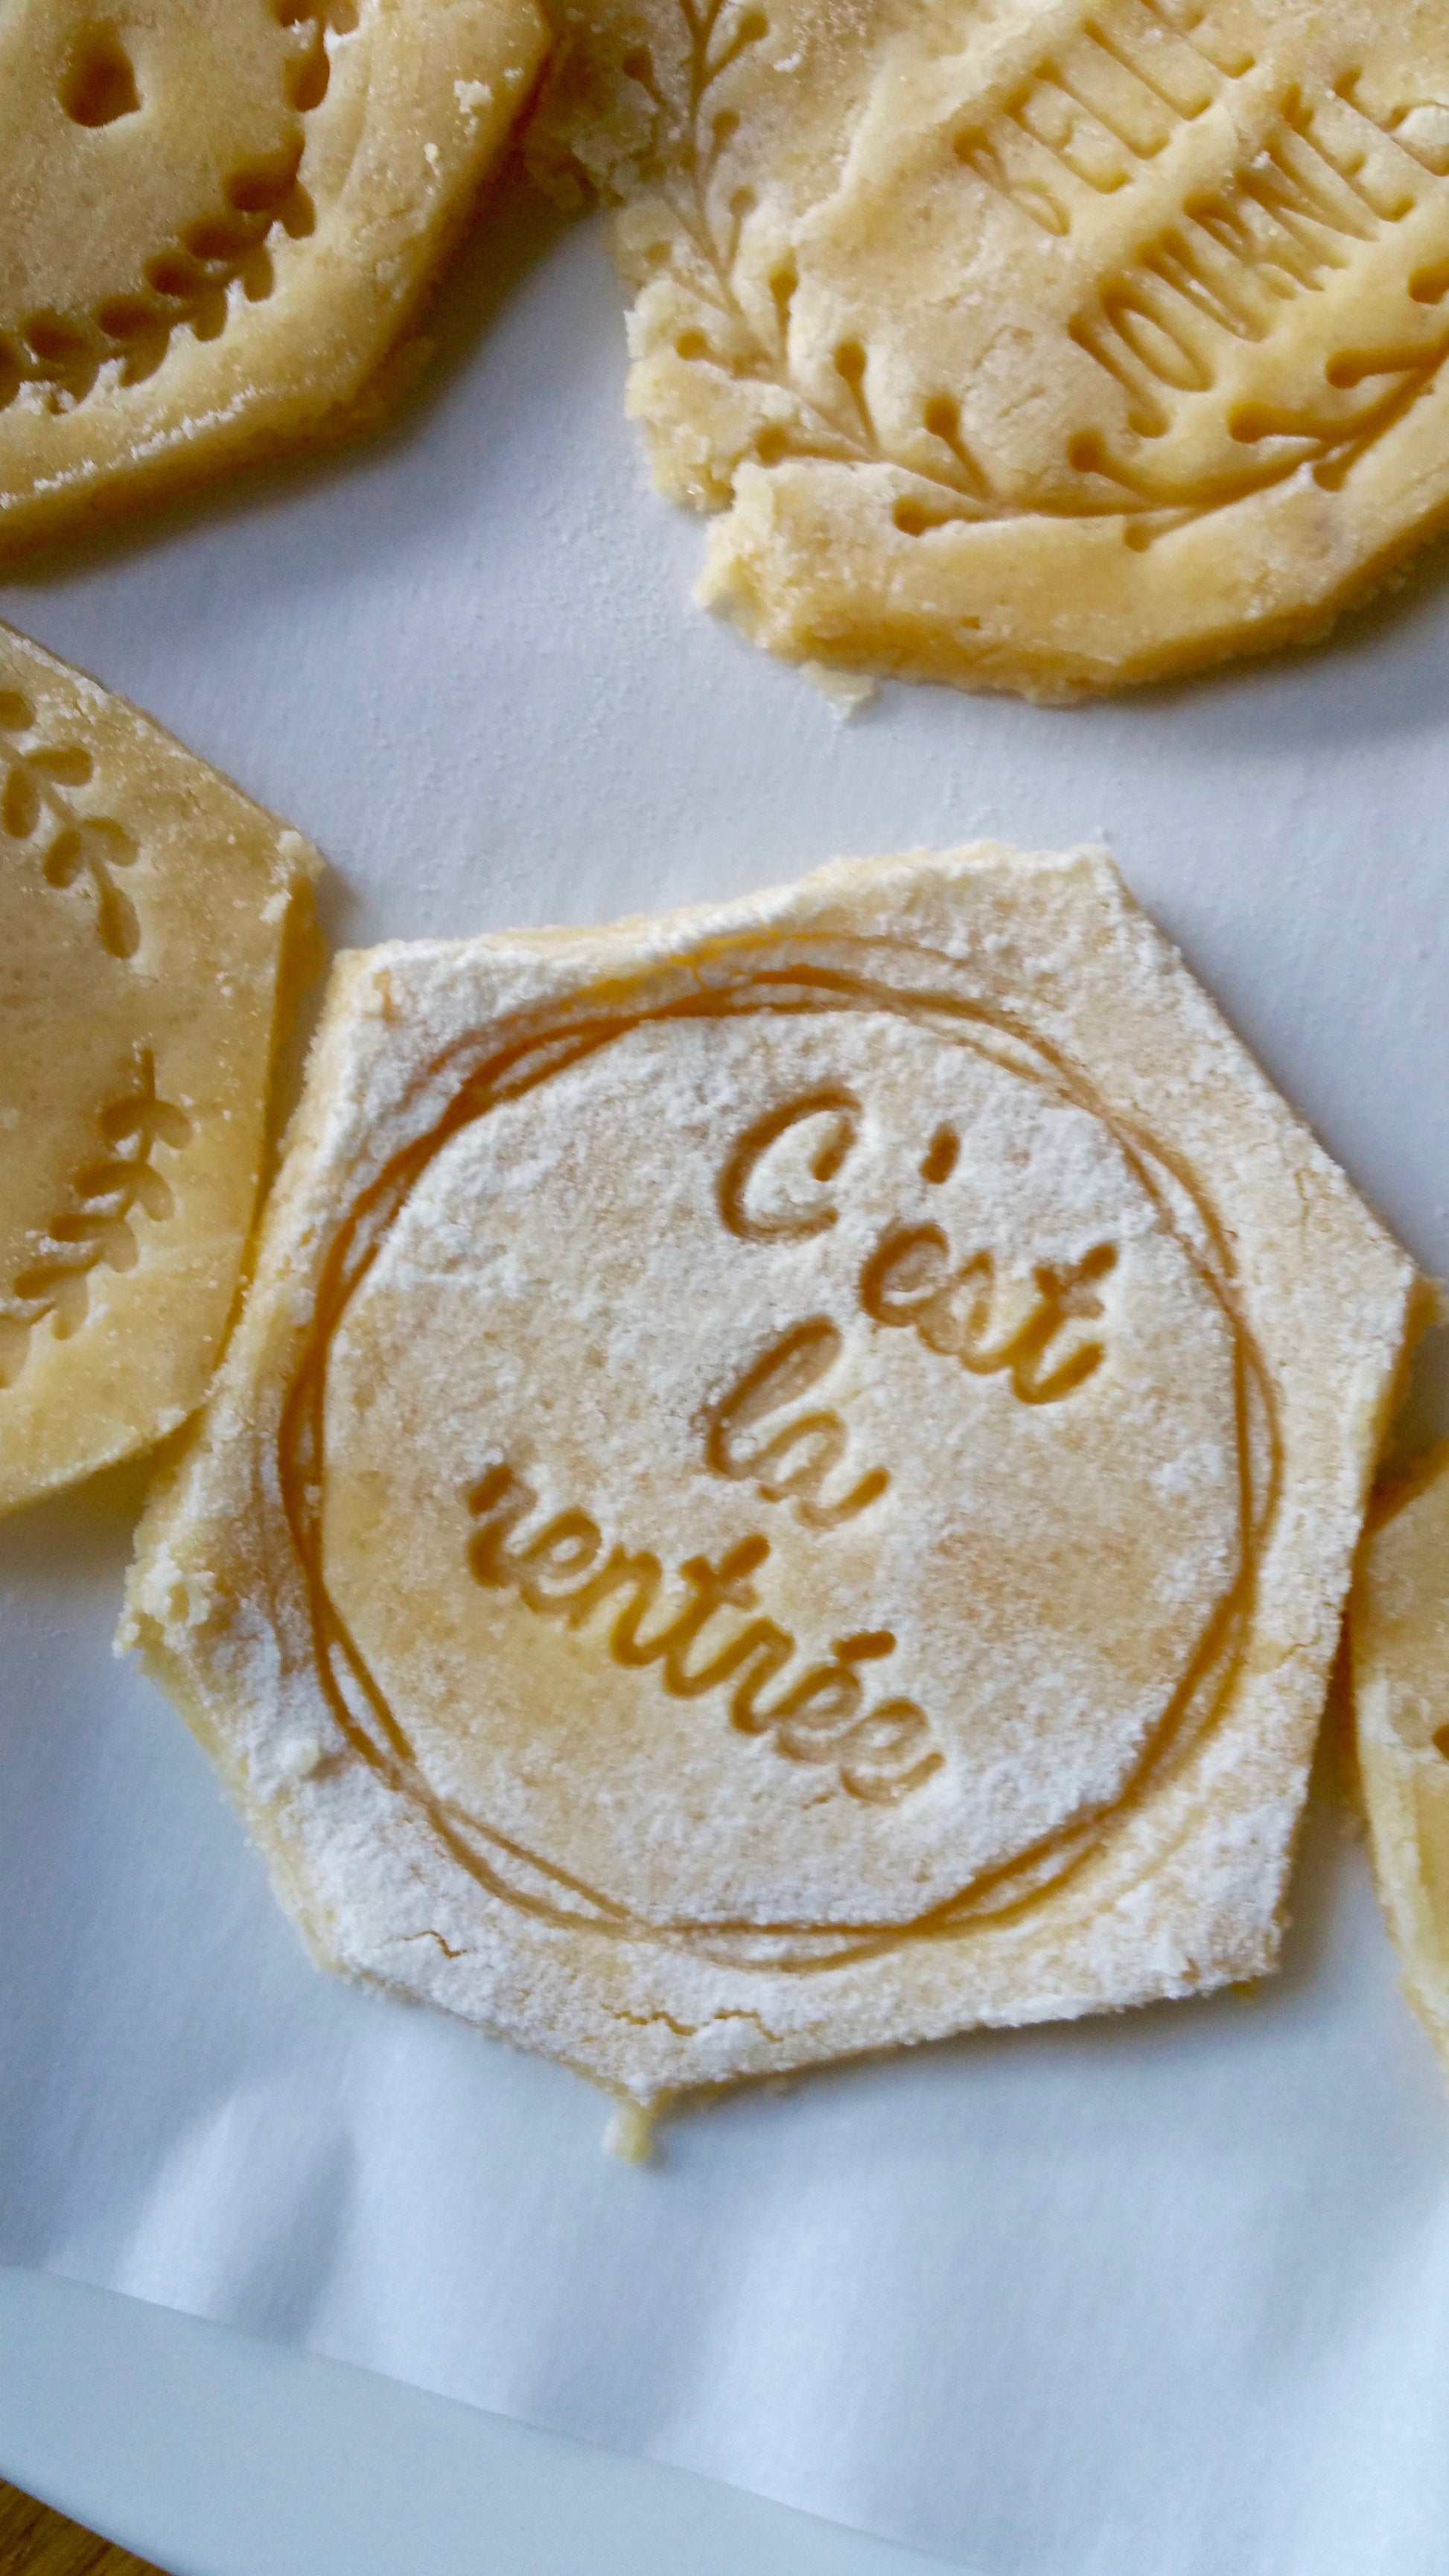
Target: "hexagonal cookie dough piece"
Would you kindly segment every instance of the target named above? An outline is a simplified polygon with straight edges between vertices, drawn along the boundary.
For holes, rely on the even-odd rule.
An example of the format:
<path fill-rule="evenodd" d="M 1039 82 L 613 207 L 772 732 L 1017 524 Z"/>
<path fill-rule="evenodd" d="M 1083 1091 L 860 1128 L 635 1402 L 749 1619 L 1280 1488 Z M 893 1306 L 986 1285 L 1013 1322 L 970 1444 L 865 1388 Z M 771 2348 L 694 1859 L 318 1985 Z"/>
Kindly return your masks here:
<path fill-rule="evenodd" d="M 81 0 L 20 0 L 0 21 L 0 464 L 0 554 L 31 544 L 159 489 L 192 481 L 255 453 L 342 430 L 417 306 L 527 94 L 547 41 L 537 0 L 138 0 L 115 20 Z"/>
<path fill-rule="evenodd" d="M 274 1044 L 292 987 L 312 961 L 310 882 L 320 862 L 314 850 L 140 713 L 20 636 L 0 627 L 0 1364 L 0 1509 L 11 1507 L 141 1449 L 176 1427 L 200 1400 L 231 1315 L 255 1206 Z"/>
<path fill-rule="evenodd" d="M 1349 1624 L 1357 1747 L 1377 1884 L 1403 1968 L 1406 1993 L 1449 2069 L 1449 1443 L 1444 1443 L 1381 1497 L 1362 1551 L 1351 1598 Z"/>
<path fill-rule="evenodd" d="M 630 401 L 663 491 L 718 518 L 699 595 L 779 654 L 1058 699 L 1316 635 L 1449 510 L 1449 18 L 1435 0 L 1328 0 L 1310 11 L 1249 0 L 1000 0 L 989 8 L 830 0 L 564 0 L 564 38 L 533 149 L 541 174 L 586 182 L 615 206 L 618 259 L 632 289 Z"/>
<path fill-rule="evenodd" d="M 247 1307 L 201 1424 L 142 1524 L 124 1633 L 211 1748 L 318 1958 L 567 2059 L 637 2100 L 992 2023 L 1017 2023 L 1195 1992 L 1273 1965 L 1290 1851 L 1369 1473 L 1418 1292 L 1414 1269 L 1264 1080 L 1100 852 L 1028 857 L 986 844 L 952 855 L 833 867 L 781 892 L 599 930 L 384 948 L 340 961 Z"/>

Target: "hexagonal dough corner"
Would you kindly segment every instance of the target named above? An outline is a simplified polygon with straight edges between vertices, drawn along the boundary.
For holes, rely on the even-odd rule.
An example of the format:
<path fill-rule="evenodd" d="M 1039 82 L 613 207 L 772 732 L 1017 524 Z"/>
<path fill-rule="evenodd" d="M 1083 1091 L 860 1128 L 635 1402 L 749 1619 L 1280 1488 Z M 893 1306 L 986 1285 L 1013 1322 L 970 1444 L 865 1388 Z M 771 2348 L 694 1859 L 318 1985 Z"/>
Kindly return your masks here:
<path fill-rule="evenodd" d="M 36 543 L 156 490 L 194 481 L 244 457 L 342 430 L 414 311 L 527 94 L 547 39 L 536 0 L 141 0 L 104 24 L 83 0 L 22 0 L 0 20 L 0 159 L 7 176 L 0 222 L 0 555 Z"/>
<path fill-rule="evenodd" d="M 0 1362 L 0 1511 L 75 1480 L 172 1432 L 200 1401 L 231 1315 L 254 1216 L 274 1047 L 299 977 L 313 968 L 310 889 L 318 853 L 142 714 L 11 630 L 0 628 Z"/>
<path fill-rule="evenodd" d="M 1100 853 L 1031 856 L 989 847 L 833 868 L 775 893 L 599 930 L 387 947 L 341 961 L 245 1313 L 199 1431 L 147 1511 L 123 1631 L 208 1744 L 318 1958 L 561 2057 L 638 2099 L 948 2034 L 1196 1992 L 1272 1965 L 1296 1820 L 1371 1465 L 1418 1292 L 1414 1270 L 1266 1082 Z"/>

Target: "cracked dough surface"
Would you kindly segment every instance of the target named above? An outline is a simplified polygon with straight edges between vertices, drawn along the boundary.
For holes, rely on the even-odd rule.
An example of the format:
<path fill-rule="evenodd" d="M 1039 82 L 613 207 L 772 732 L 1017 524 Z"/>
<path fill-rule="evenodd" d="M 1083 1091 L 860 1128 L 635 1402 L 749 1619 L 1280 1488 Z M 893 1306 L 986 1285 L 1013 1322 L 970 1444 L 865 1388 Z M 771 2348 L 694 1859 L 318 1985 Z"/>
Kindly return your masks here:
<path fill-rule="evenodd" d="M 0 628 L 0 1509 L 6 1509 L 137 1451 L 176 1427 L 200 1400 L 231 1314 L 254 1213 L 274 1044 L 293 978 L 309 945 L 314 850 L 140 713 L 10 630 Z"/>
<path fill-rule="evenodd" d="M 989 845 L 949 855 L 837 866 L 773 894 L 601 929 L 386 947 L 340 960 L 246 1308 L 200 1426 L 142 1523 L 123 1632 L 211 1749 L 317 1957 L 565 2058 L 640 2100 L 869 2048 L 1197 1991 L 1272 1965 L 1291 1845 L 1369 1471 L 1417 1291 L 1413 1269 L 1265 1082 L 1099 852 L 1029 857 Z"/>
<path fill-rule="evenodd" d="M 193 480 L 245 455 L 342 428 L 413 313 L 526 95 L 546 44 L 536 0 L 135 0 L 113 21 L 82 0 L 8 0 L 0 31 L 0 554 L 40 541 L 154 489 Z"/>
<path fill-rule="evenodd" d="M 1377 1883 L 1404 1971 L 1405 1991 L 1449 2070 L 1449 1448 L 1436 1449 L 1379 1507 L 1362 1553 L 1352 1596 L 1349 1626 L 1358 1753 Z"/>
<path fill-rule="evenodd" d="M 873 0 L 563 0 L 563 37 L 531 148 L 545 185 L 591 189 L 614 207 L 617 258 L 633 295 L 629 397 L 662 492 L 715 517 L 699 596 L 784 656 L 1061 698 L 1311 636 L 1441 521 L 1449 504 L 1449 18 L 1435 0 L 1384 10 L 1365 0 L 954 1 L 929 11 Z"/>

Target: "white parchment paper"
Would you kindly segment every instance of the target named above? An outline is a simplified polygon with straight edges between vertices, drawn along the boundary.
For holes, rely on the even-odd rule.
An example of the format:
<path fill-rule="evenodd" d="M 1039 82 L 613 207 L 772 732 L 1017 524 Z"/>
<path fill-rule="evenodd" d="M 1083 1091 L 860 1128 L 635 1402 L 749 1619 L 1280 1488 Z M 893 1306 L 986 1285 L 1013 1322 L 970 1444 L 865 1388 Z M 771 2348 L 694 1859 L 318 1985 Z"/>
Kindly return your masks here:
<path fill-rule="evenodd" d="M 582 2082 L 448 2023 L 329 1983 L 309 1969 L 202 1757 L 168 1707 L 108 1650 L 141 1474 L 128 1470 L 0 1526 L 0 1990 L 0 2258 L 57 2269 L 738 2483 L 954 2556 L 987 2576 L 1443 2576 L 1449 2551 L 1449 2114 L 1428 2049 L 1398 1998 L 1362 1855 L 1325 1799 L 1310 1818 L 1286 1973 L 1258 1995 L 950 2047 L 733 2099 L 666 2132 L 654 2164 L 631 2170 L 599 2153 L 608 2106 Z M 1442 558 L 1326 653 L 1070 713 L 893 688 L 845 728 L 811 688 L 687 606 L 702 535 L 652 496 L 622 410 L 620 305 L 596 227 L 562 230 L 511 183 L 438 308 L 442 358 L 426 396 L 385 443 L 217 496 L 0 590 L 2 613 L 147 706 L 330 852 L 329 928 L 343 939 L 592 918 L 781 879 L 823 859 L 996 833 L 1031 844 L 1109 838 L 1134 885 L 1328 1144 L 1428 1267 L 1449 1270 L 1449 571 Z"/>

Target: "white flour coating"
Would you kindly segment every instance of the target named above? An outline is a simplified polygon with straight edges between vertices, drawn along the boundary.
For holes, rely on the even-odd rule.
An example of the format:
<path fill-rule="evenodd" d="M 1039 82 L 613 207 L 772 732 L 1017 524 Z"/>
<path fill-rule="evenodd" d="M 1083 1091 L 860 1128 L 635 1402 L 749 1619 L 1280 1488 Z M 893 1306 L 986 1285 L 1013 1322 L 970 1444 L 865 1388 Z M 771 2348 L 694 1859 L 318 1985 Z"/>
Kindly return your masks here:
<path fill-rule="evenodd" d="M 1291 1842 L 1363 1494 L 1417 1290 L 1412 1269 L 1265 1083 L 1100 855 L 1035 858 L 989 848 L 833 869 L 773 895 L 606 930 L 387 948 L 340 962 L 245 1314 L 201 1430 L 142 1526 L 125 1630 L 213 1749 L 318 1957 L 575 2062 L 636 2099 L 989 2022 L 1034 2020 L 1200 1989 L 1272 1965 Z M 325 1304 L 339 1227 L 389 1165 L 448 1119 L 342 1305 Z M 814 1372 L 738 1420 L 728 1409 L 757 1366 L 804 1331 Z M 763 1619 L 790 1648 L 742 1709 L 741 1669 L 689 1686 Z M 658 1566 L 627 1662 L 629 1583 L 572 1613 L 617 1548 Z M 740 1548 L 744 1583 L 667 1656 L 647 1654 Z M 461 1086 L 546 1041 L 523 1090 L 463 1116 Z M 325 1460 L 283 1439 L 290 1389 L 313 1388 Z M 324 1692 L 297 1532 L 330 1621 L 337 1697 Z M 910 1706 L 851 1753 L 847 1728 L 884 1702 Z M 304 1376 L 321 1292 L 327 1365 Z"/>
<path fill-rule="evenodd" d="M 1231 1344 L 1220 1316 L 1097 1123 L 939 1038 L 878 1018 L 647 1029 L 460 1136 L 420 1184 L 339 1333 L 328 1381 L 328 1541 L 340 1554 L 337 1606 L 449 1796 L 651 1918 L 905 1920 L 1117 1792 L 1178 1685 L 1196 1637 L 1236 1569 L 1240 1523 Z M 466 1575 L 467 1489 L 501 1455 L 538 1490 L 531 1528 L 572 1505 L 665 1564 L 764 1534 L 772 1550 L 755 1588 L 802 1645 L 780 1691 L 840 1634 L 890 1629 L 898 1644 L 878 1680 L 925 1707 L 948 1761 L 888 1822 L 822 1766 L 781 1763 L 765 1736 L 742 1742 L 716 1695 L 680 1702 L 599 1654 L 596 1639 L 545 1637 L 515 1595 L 484 1591 Z M 1022 1403 L 1005 1369 L 981 1377 L 862 1312 L 857 1280 L 883 1233 L 930 1218 L 948 1226 L 958 1261 L 994 1246 L 1008 1308 L 1033 1311 L 1032 1263 L 1068 1263 L 1105 1240 L 1118 1247 L 1093 1382 L 1057 1406 Z M 744 1456 L 823 1405 L 846 1430 L 846 1453 L 822 1487 L 837 1499 L 870 1467 L 890 1474 L 888 1492 L 847 1525 L 819 1534 L 755 1483 L 710 1471 L 697 1421 L 783 1332 L 820 1315 L 835 1322 L 842 1349 L 824 1378 L 738 1444 Z M 853 1075 L 866 1127 L 841 1176 L 838 1222 L 806 1240 L 741 1246 L 719 1220 L 716 1175 L 752 1104 L 809 1095 Z M 1212 1467 L 1156 1503 L 1143 1549 L 1142 1488 L 1189 1443 Z M 706 1848 L 651 1849 L 673 1800 L 711 1820 Z M 920 1155 L 955 1110 L 961 1159 L 941 1186 L 920 1179 Z M 1126 1635 L 1093 1627 L 1103 1576 L 1136 1591 Z M 607 1787 L 581 1807 L 575 1784 L 607 1726 Z M 1178 1398 L 1182 1343 L 1200 1345 L 1202 1392 Z M 438 1615 L 418 1634 L 416 1599 L 436 1585 Z M 555 1697 L 529 1715 L 545 1653 Z M 1067 1356 L 1095 1329 L 1083 1321 L 1060 1336 Z"/>

